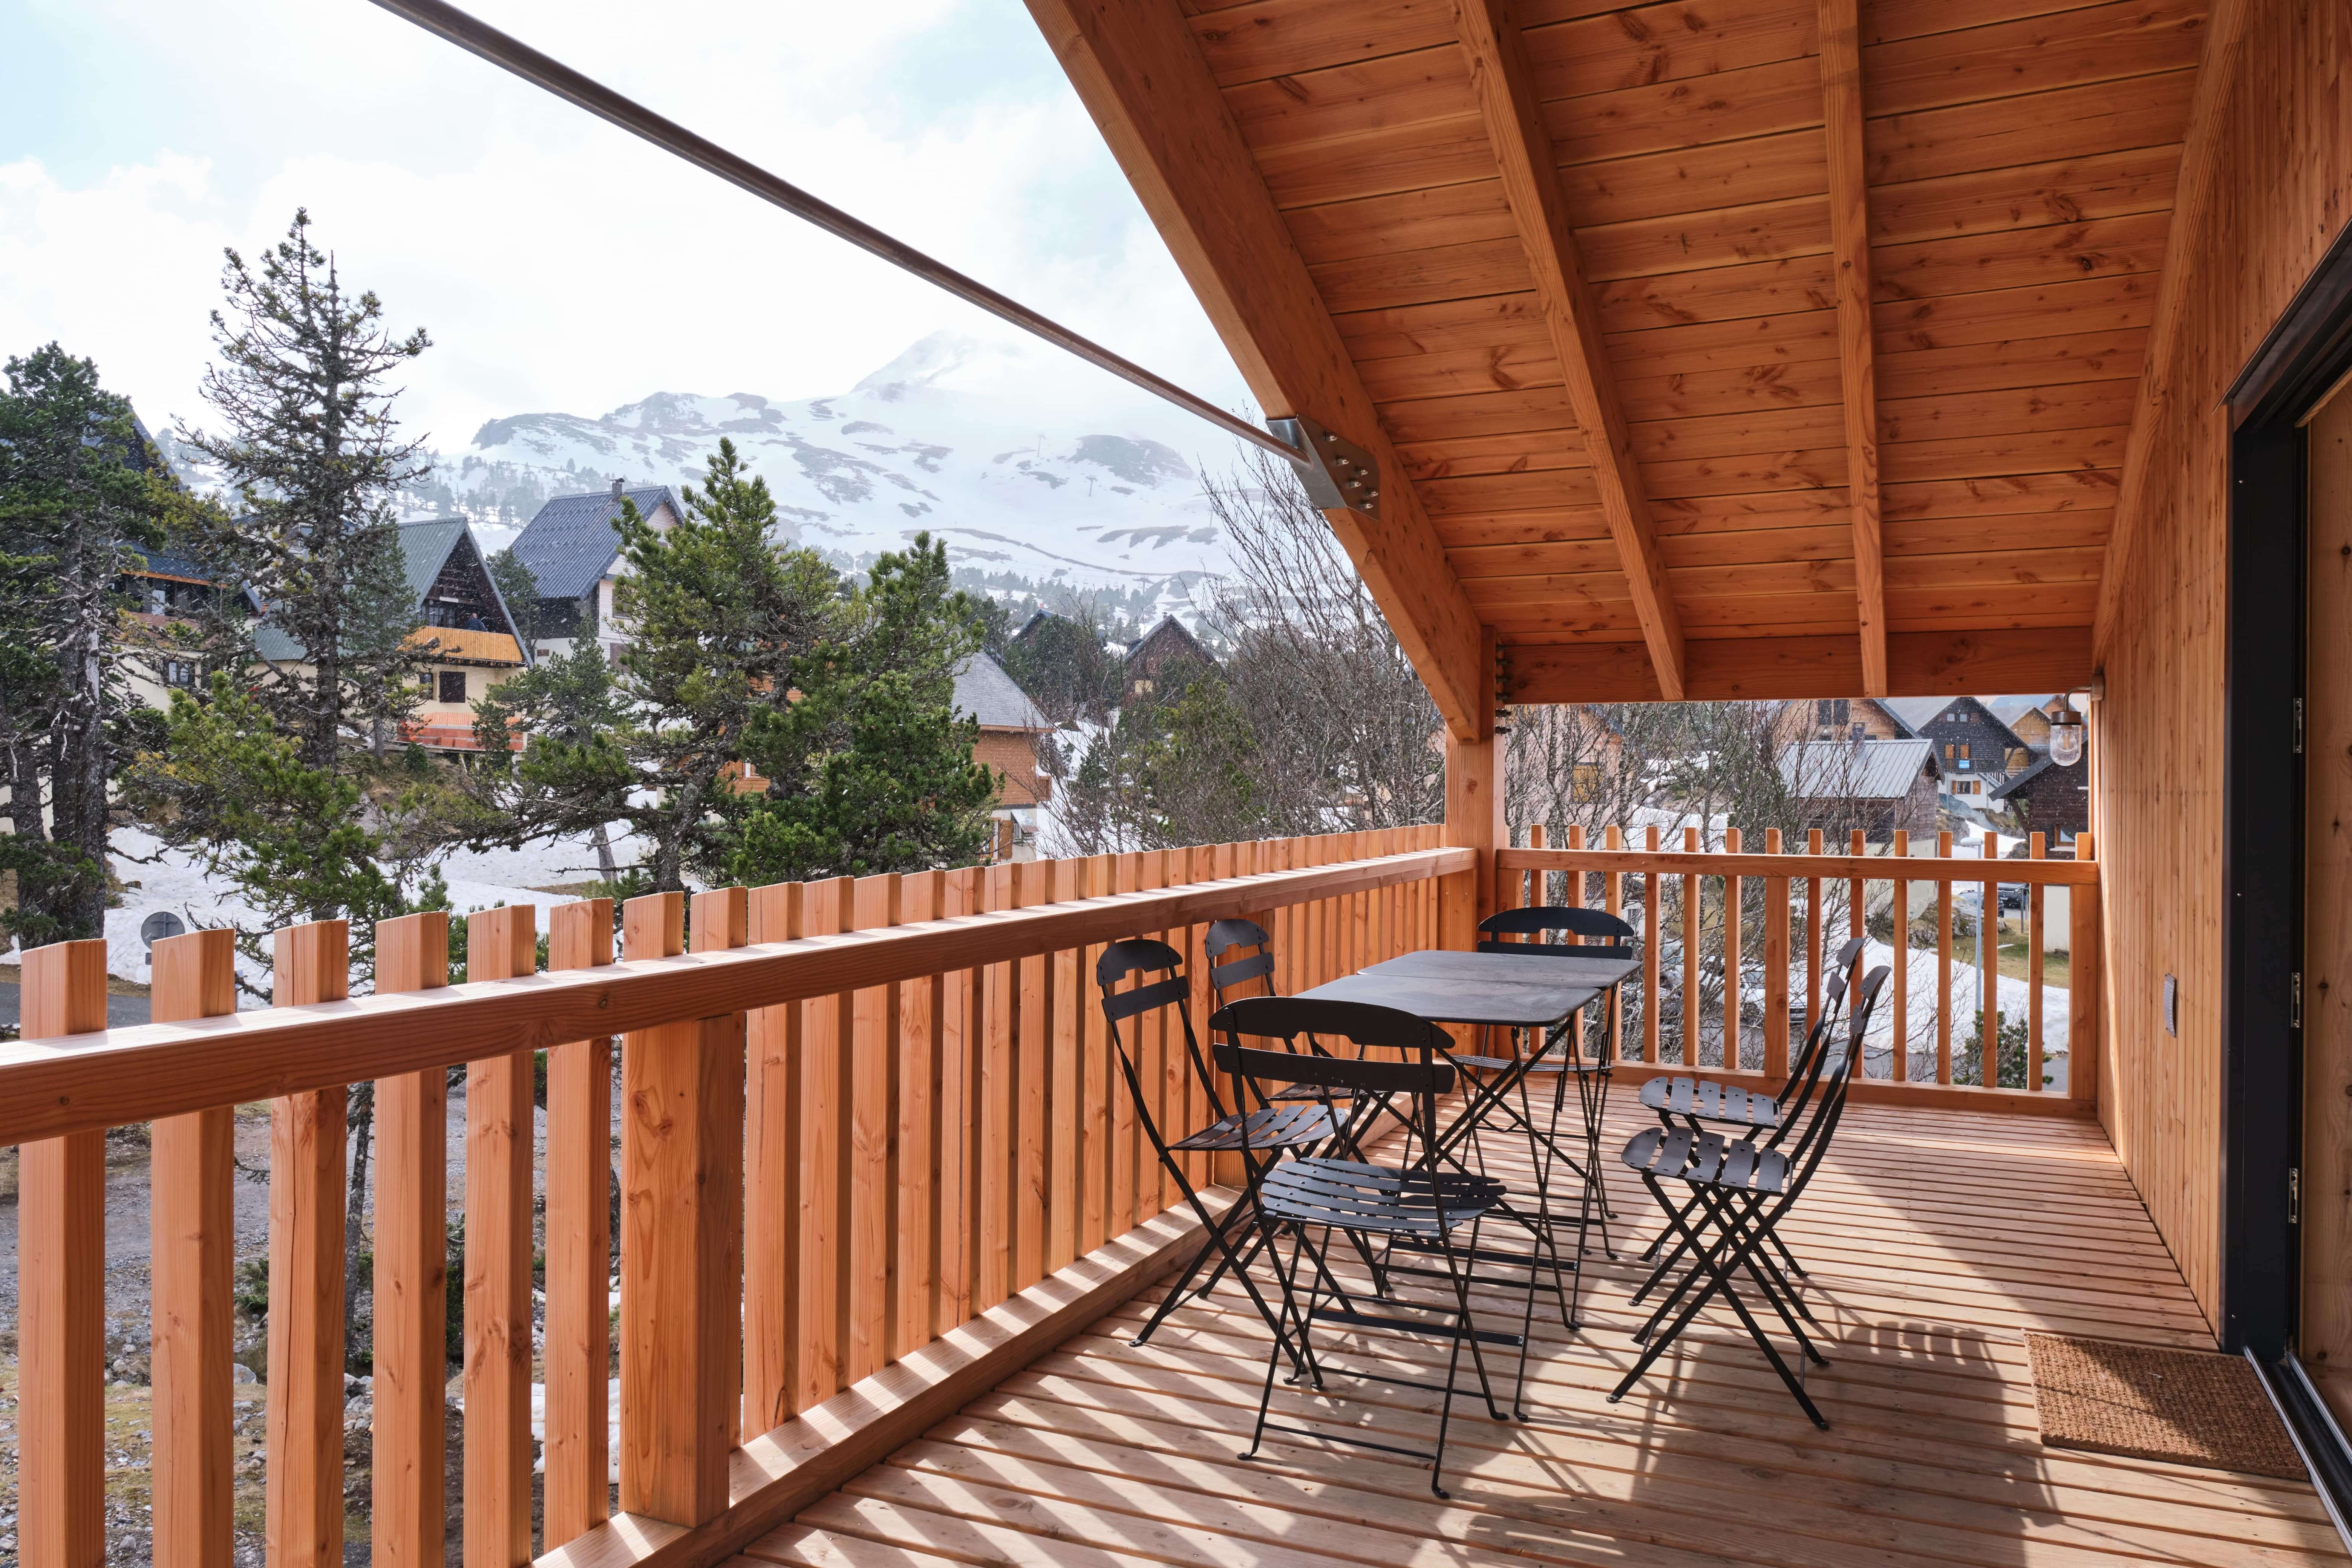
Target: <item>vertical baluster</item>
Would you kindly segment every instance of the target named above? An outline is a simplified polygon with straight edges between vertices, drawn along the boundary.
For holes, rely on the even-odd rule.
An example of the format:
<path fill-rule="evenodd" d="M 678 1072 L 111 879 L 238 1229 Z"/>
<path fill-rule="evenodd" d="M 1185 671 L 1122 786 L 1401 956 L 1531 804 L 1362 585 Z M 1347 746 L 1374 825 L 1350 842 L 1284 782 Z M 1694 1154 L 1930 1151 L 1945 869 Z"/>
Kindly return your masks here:
<path fill-rule="evenodd" d="M 19 1152 L 18 1287 L 20 1342 L 16 1436 L 18 1460 L 18 1550 L 24 1568 L 100 1568 L 104 1562 L 104 1303 L 105 1134 L 97 1130 L 23 1144 Z M 98 939 L 52 943 L 24 953 L 20 1025 L 26 1039 L 87 1033 L 106 1028 L 106 942 Z M 328 1202 L 340 1221 L 341 1207 L 331 1184 Z M 339 1251 L 334 1279 L 341 1285 Z"/>
<path fill-rule="evenodd" d="M 843 993 L 811 998 L 803 1005 L 798 1110 L 801 1141 L 799 1228 L 794 1410 L 804 1410 L 829 1398 L 844 1385 L 842 1262 L 848 1245 L 841 1214 L 850 1102 L 845 1081 L 846 1047 L 853 1029 L 851 994 Z M 852 880 L 836 878 L 803 885 L 803 930 L 809 936 L 835 934 L 851 928 L 855 917 Z"/>
<path fill-rule="evenodd" d="M 446 1520 L 446 1387 L 447 1381 L 447 1068 L 438 1067 L 375 1081 L 374 1089 L 375 1204 L 374 1207 L 371 1561 L 389 1568 L 438 1568 L 444 1560 Z M 379 921 L 375 931 L 375 990 L 380 995 L 443 988 L 448 982 L 448 915 L 431 911 Z"/>
<path fill-rule="evenodd" d="M 342 1456 L 345 1205 L 347 1090 L 340 1088 L 278 1098 L 272 1102 L 268 1388 L 265 1532 L 271 1568 L 339 1568 L 343 1557 Z M 294 926 L 274 933 L 273 1003 L 281 1007 L 344 1000 L 348 994 L 348 925 L 341 920 Z"/>
<path fill-rule="evenodd" d="M 1953 1080 L 1952 1040 L 1953 952 L 1953 868 L 1948 863 L 1953 858 L 1953 836 L 1949 830 L 1940 830 L 1937 838 L 1938 987 L 1937 992 L 1937 1083 L 1948 1086 Z"/>
<path fill-rule="evenodd" d="M 1113 1079 L 1110 1092 L 1111 1151 L 1108 1232 L 1115 1237 L 1135 1225 L 1139 1211 L 1139 1160 L 1149 1161 L 1149 1153 L 1139 1153 L 1141 1139 L 1132 1097 L 1121 1077 Z M 1139 856 L 1129 851 L 1114 857 L 1114 891 L 1123 893 L 1136 890 L 1140 877 Z M 1120 1026 L 1127 1050 L 1136 1053 L 1139 1077 L 1146 1063 L 1140 1054 L 1143 1036 L 1139 1019 Z M 1277 936 L 1277 961 L 1286 956 Z"/>
<path fill-rule="evenodd" d="M 1848 937 L 1850 941 L 1865 936 L 1865 883 L 1864 878 L 1857 876 L 1849 880 Z M 1861 984 L 1867 971 L 1867 964 L 1854 967 L 1850 978 L 1846 1005 L 1850 1011 L 1859 1004 Z M 1867 855 L 1867 846 L 1864 832 L 1860 827 L 1850 830 L 1848 854 L 1858 860 Z"/>
<path fill-rule="evenodd" d="M 891 1171 L 898 1002 L 897 984 L 864 987 L 851 994 L 852 1033 L 846 1069 L 850 1099 L 843 1212 L 847 1253 L 845 1297 L 847 1318 L 844 1383 L 855 1383 L 879 1370 L 889 1359 L 890 1272 L 894 1244 L 896 1190 Z M 883 929 L 898 923 L 899 887 L 898 875 L 886 873 L 857 879 L 852 888 L 854 929 Z"/>
<path fill-rule="evenodd" d="M 1892 1045 L 1891 1077 L 1895 1082 L 1908 1081 L 1908 1022 L 1909 921 L 1907 881 L 1898 875 L 1891 885 L 1891 909 L 1893 961 L 1890 980 L 1890 1016 Z M 1895 868 L 1900 872 L 1909 855 L 1907 829 L 1894 830 L 1891 855 Z"/>
<path fill-rule="evenodd" d="M 233 1107 L 222 1106 L 155 1121 L 151 1154 L 153 1551 L 156 1568 L 228 1568 L 233 1559 Z M 234 932 L 225 927 L 162 939 L 152 949 L 152 1019 L 161 1023 L 222 1016 L 236 1010 Z M 378 1388 L 384 1388 L 382 1352 L 378 1352 Z M 379 935 L 379 990 L 384 962 Z M 378 1229 L 383 1230 L 383 1200 L 380 1192 Z M 379 1170 L 391 1170 L 383 1150 Z"/>
<path fill-rule="evenodd" d="M 2103 961 L 2101 955 L 2101 885 L 2095 881 L 2069 885 L 2070 946 L 2069 950 L 2068 1097 L 2082 1103 L 2096 1102 L 2103 1054 L 2101 1025 Z M 2078 862 L 2095 861 L 2094 836 L 2087 829 L 2076 835 L 2074 852 Z"/>
<path fill-rule="evenodd" d="M 975 1205 L 975 1098 L 979 1075 L 976 1058 L 981 1035 L 977 1023 L 978 994 L 976 971 L 965 968 L 942 977 L 940 1100 L 937 1168 L 940 1173 L 941 1225 L 939 1287 L 934 1332 L 941 1332 L 971 1318 L 974 1294 Z M 943 917 L 975 914 L 982 907 L 983 873 L 977 868 L 963 868 L 946 874 Z"/>
<path fill-rule="evenodd" d="M 1979 925 L 1980 1077 L 1982 1087 L 1998 1087 L 1998 1042 L 2000 1014 L 1998 991 L 2000 921 L 1998 872 L 1988 871 L 1988 880 L 1982 885 Z M 1998 836 L 1989 829 L 1982 838 L 1983 858 L 1997 865 L 1999 857 Z"/>
<path fill-rule="evenodd" d="M 1613 999 L 1610 1014 L 1609 1059 L 1612 1062 L 1622 1061 L 1623 1055 L 1623 1018 L 1621 989 Z M 1607 912 L 1622 920 L 1623 912 L 1623 874 L 1612 869 L 1604 876 L 1604 903 Z M 1605 831 L 1604 845 L 1610 851 L 1622 851 L 1624 847 L 1622 829 L 1619 825 L 1610 825 Z"/>
<path fill-rule="evenodd" d="M 1724 1014 L 1721 1028 L 1721 1066 L 1728 1071 L 1741 1068 L 1738 1038 L 1743 991 L 1742 917 L 1743 879 L 1727 871 L 1723 879 L 1724 957 L 1723 961 Z M 1742 833 L 1738 827 L 1727 827 L 1723 847 L 1727 855 L 1738 855 L 1742 848 Z"/>
<path fill-rule="evenodd" d="M 801 1291 L 803 1127 L 801 1100 L 804 1034 L 810 1005 L 792 1003 L 752 1011 L 747 1017 L 747 1116 L 744 1305 L 746 1341 L 740 1436 L 746 1439 L 781 1425 L 799 1408 L 799 1356 L 803 1342 Z M 804 885 L 794 881 L 751 889 L 748 901 L 748 934 L 754 943 L 796 941 L 803 933 Z"/>
<path fill-rule="evenodd" d="M 1009 962 L 988 965 L 981 972 L 983 993 L 983 1028 L 981 1077 L 978 1252 L 975 1256 L 975 1308 L 983 1310 L 1003 1301 L 1011 1292 L 1014 1218 L 1013 1163 L 1016 1147 L 1017 965 Z M 986 868 L 987 910 L 998 910 L 1014 908 L 1014 867 L 1001 862 Z"/>
<path fill-rule="evenodd" d="M 1167 1009 L 1159 1009 L 1136 1020 L 1143 1047 L 1143 1079 L 1153 1116 L 1165 1137 L 1177 1102 L 1170 1095 L 1170 1085 L 1182 1051 L 1180 1027 L 1171 1027 Z M 1146 1142 L 1138 1153 L 1138 1223 L 1159 1214 L 1173 1200 L 1172 1184 Z M 1168 886 L 1169 855 L 1164 851 L 1150 851 L 1141 856 L 1139 869 L 1140 889 L 1156 891 Z M 1167 932 L 1152 933 L 1165 941 Z"/>
<path fill-rule="evenodd" d="M 932 1323 L 941 1218 L 936 1159 L 940 1067 L 940 976 L 905 981 L 898 988 L 898 1039 L 893 1178 L 897 1195 L 889 1357 L 898 1359 L 928 1342 L 934 1333 Z M 932 870 L 903 876 L 898 884 L 898 920 L 910 925 L 939 918 L 945 873 Z"/>
<path fill-rule="evenodd" d="M 1681 923 L 1683 970 L 1680 1062 L 1687 1068 L 1697 1068 L 1702 1010 L 1700 1004 L 1701 883 L 1697 874 L 1686 871 L 1682 879 L 1682 906 Z M 1685 826 L 1683 849 L 1685 854 L 1698 854 L 1701 845 L 1699 827 Z"/>
<path fill-rule="evenodd" d="M 1048 1053 L 1047 1126 L 1049 1143 L 1047 1197 L 1048 1232 L 1044 1268 L 1050 1274 L 1069 1264 L 1078 1255 L 1083 1205 L 1080 1148 L 1083 1134 L 1081 1028 L 1084 997 L 1080 949 L 1058 949 L 1047 957 L 1052 1010 Z M 1060 903 L 1074 901 L 1081 896 L 1083 865 L 1073 858 L 1048 862 L 1050 901 Z M 1196 944 L 1189 966 L 1199 969 Z"/>
<path fill-rule="evenodd" d="M 2038 1092 L 2042 1089 L 2044 1068 L 2043 1017 L 2043 975 L 2044 961 L 2043 887 L 2038 882 L 2028 887 L 2028 994 L 2029 1054 L 2026 1089 Z M 2046 835 L 2036 831 L 2030 836 L 2030 857 L 2037 861 L 2046 858 Z"/>
<path fill-rule="evenodd" d="M 1515 873 L 1505 879 L 1498 879 L 1498 902 L 1505 908 L 1538 907 L 1549 902 L 1550 872 L 1538 868 L 1525 873 Z M 1539 850 L 1548 847 L 1548 826 L 1542 823 L 1535 823 L 1528 828 L 1529 848 Z"/>
<path fill-rule="evenodd" d="M 1081 1002 L 1079 1013 L 1084 1058 L 1084 1083 L 1082 1098 L 1082 1170 L 1085 1185 L 1079 1250 L 1090 1251 L 1107 1242 L 1113 1199 L 1114 1140 L 1118 1136 L 1115 1104 L 1127 1097 L 1109 1061 L 1107 1026 L 1099 1003 L 1097 967 L 1106 944 L 1095 942 L 1082 950 L 1079 984 Z M 1096 855 L 1080 861 L 1081 895 L 1092 900 L 1113 892 L 1114 856 Z"/>
<path fill-rule="evenodd" d="M 533 1337 L 531 1303 L 534 1061 L 527 1050 L 471 1062 L 467 1074 L 466 1252 L 464 1289 L 464 1545 L 467 1563 L 513 1568 L 532 1557 L 530 1401 Z M 467 982 L 508 980 L 536 971 L 535 905 L 509 905 L 467 918 Z"/>
<path fill-rule="evenodd" d="M 1807 1021 L 1809 1030 L 1822 1016 L 1823 995 L 1823 939 L 1822 879 L 1817 873 L 1808 878 L 1806 922 Z M 1822 829 L 1808 829 L 1807 854 L 1818 858 L 1825 852 Z"/>
<path fill-rule="evenodd" d="M 1018 989 L 1015 1079 L 1017 1100 L 1013 1182 L 1014 1195 L 1014 1265 L 1010 1289 L 1015 1292 L 1037 1282 L 1045 1275 L 1048 1171 L 1049 1040 L 1053 1023 L 1048 958 L 1042 952 L 1022 958 L 1015 965 Z M 1050 902 L 1050 864 L 1034 860 L 1015 864 L 1015 905 L 1025 910 Z"/>
<path fill-rule="evenodd" d="M 610 1435 L 610 1307 L 612 1146 L 612 1043 L 608 1036 L 556 1046 L 549 1052 L 547 1101 L 544 1538 L 551 1551 L 603 1521 L 609 1515 Z M 549 910 L 549 970 L 554 972 L 602 967 L 614 961 L 614 905 L 608 898 L 559 905 Z"/>
<path fill-rule="evenodd" d="M 1204 952 L 1205 924 L 1194 924 L 1187 928 L 1181 951 L 1191 984 L 1191 997 L 1196 1039 L 1212 1012 Z M 1186 1133 L 1205 1126 L 1210 1120 L 1205 1089 L 1188 1055 L 1184 1067 L 1187 1114 L 1181 1128 Z M 1229 874 L 1234 845 L 1219 847 L 1202 847 L 1192 850 L 1190 881 L 1209 881 L 1218 877 L 1221 863 Z M 1188 1158 L 1189 1175 L 1197 1186 L 1216 1180 L 1210 1154 L 1195 1152 Z M 1062 1112 L 1054 1117 L 1057 1126 L 1063 1120 Z M 1206 1058 L 1209 1048 L 1203 1044 L 1202 1052 Z"/>
<path fill-rule="evenodd" d="M 1777 1082 L 1785 1079 L 1789 1071 L 1790 1019 L 1789 1000 L 1790 900 L 1789 878 L 1777 873 L 1767 879 L 1765 895 L 1764 1018 L 1763 1070 Z M 1767 828 L 1765 853 L 1777 857 L 1784 852 L 1780 828 Z"/>
<path fill-rule="evenodd" d="M 1654 866 L 1646 874 L 1644 883 L 1643 1028 L 1643 1057 L 1645 1063 L 1655 1064 L 1660 1059 L 1662 963 L 1659 950 L 1664 877 Z M 1645 827 L 1644 848 L 1654 858 L 1660 847 L 1659 827 L 1654 823 Z"/>
<path fill-rule="evenodd" d="M 727 1463 L 739 1424 L 741 1363 L 741 1224 L 746 1019 L 740 1013 L 662 1026 L 630 1035 L 624 1043 L 624 1197 L 621 1507 L 685 1526 L 706 1522 L 727 1506 Z M 665 892 L 631 900 L 625 909 L 625 954 L 632 960 L 672 957 L 678 952 L 685 911 L 683 895 Z M 692 931 L 698 952 L 740 945 L 748 939 L 748 898 L 740 888 L 697 895 Z"/>

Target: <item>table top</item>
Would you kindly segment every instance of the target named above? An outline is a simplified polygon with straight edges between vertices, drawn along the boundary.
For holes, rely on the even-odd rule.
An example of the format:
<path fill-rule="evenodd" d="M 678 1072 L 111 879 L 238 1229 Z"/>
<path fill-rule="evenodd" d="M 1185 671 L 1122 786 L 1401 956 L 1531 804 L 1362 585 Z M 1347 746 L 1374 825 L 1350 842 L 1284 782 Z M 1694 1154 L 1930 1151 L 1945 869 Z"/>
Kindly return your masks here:
<path fill-rule="evenodd" d="M 1435 1023 L 1538 1027 L 1557 1023 L 1600 999 L 1607 985 L 1558 973 L 1552 979 L 1500 981 L 1491 978 L 1366 972 L 1327 983 L 1298 994 L 1303 997 L 1361 1003 L 1395 1008 Z"/>
<path fill-rule="evenodd" d="M 1366 967 L 1363 975 L 1499 984 L 1574 984 L 1605 989 L 1622 982 L 1640 967 L 1637 959 L 1601 956 L 1570 956 L 1573 950 L 1556 949 L 1546 953 L 1527 955 L 1453 951 L 1419 951 Z"/>

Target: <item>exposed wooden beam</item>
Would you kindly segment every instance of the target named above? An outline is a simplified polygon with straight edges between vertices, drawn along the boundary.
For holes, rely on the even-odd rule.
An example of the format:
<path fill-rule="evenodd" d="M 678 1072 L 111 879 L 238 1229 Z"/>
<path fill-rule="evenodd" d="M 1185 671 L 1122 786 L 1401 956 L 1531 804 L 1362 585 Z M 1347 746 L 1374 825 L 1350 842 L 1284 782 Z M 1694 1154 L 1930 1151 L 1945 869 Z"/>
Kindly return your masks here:
<path fill-rule="evenodd" d="M 2088 627 L 2070 627 L 1894 633 L 1888 638 L 1889 696 L 1961 695 L 1984 691 L 2073 689 L 2089 677 L 2094 668 Z M 1858 689 L 1862 675 L 1854 642 L 1843 635 L 1694 640 L 1687 644 L 1686 699 L 1693 700 L 1773 700 L 1847 696 Z M 1661 692 L 1643 660 L 1641 645 L 1629 643 L 1510 644 L 1505 650 L 1512 668 L 1511 700 L 1526 703 L 1662 700 Z"/>
<path fill-rule="evenodd" d="M 2220 113 L 2236 77 L 2247 16 L 2247 0 L 2214 0 L 2206 18 L 2206 32 L 2168 224 L 2158 297 L 2129 430 L 2095 608 L 2093 643 L 2095 658 L 2103 659 L 2111 639 L 2120 594 L 2132 550 L 2149 505 L 2147 494 L 2149 469 L 2172 397 L 2175 353 L 2188 305 L 2189 262 L 2203 233 L 2216 184 L 2221 142 Z"/>
<path fill-rule="evenodd" d="M 1460 585 L 1258 169 L 1176 0 L 1028 0 L 1029 9 L 1266 413 L 1309 417 L 1372 453 L 1381 473 L 1381 519 L 1340 510 L 1326 513 L 1454 733 L 1475 739 L 1491 717 L 1478 712 L 1480 619 Z"/>
<path fill-rule="evenodd" d="M 1684 640 L 1640 473 L 1625 425 L 1596 306 L 1584 282 L 1548 132 L 1540 118 L 1525 44 L 1507 0 L 1454 0 L 1456 26 L 1511 210 L 1529 263 L 1574 416 L 1583 435 L 1606 521 L 1629 585 L 1658 687 L 1666 700 L 1680 700 L 1684 685 Z"/>
<path fill-rule="evenodd" d="M 1862 672 L 1862 689 L 1866 696 L 1884 697 L 1889 692 L 1879 484 L 1872 277 L 1857 0 L 1819 0 L 1820 68 L 1823 96 L 1835 290 Z"/>

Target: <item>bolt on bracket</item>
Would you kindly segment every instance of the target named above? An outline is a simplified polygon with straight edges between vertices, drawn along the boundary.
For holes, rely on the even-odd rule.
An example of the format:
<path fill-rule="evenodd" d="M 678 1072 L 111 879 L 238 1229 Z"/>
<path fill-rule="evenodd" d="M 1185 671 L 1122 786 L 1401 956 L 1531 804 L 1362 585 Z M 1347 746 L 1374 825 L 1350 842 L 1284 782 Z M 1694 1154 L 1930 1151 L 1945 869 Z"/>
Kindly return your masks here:
<path fill-rule="evenodd" d="M 1323 510 L 1347 510 L 1380 518 L 1381 476 L 1372 456 L 1366 450 L 1305 417 L 1269 420 L 1269 428 L 1297 450 L 1301 479 L 1311 504 Z"/>

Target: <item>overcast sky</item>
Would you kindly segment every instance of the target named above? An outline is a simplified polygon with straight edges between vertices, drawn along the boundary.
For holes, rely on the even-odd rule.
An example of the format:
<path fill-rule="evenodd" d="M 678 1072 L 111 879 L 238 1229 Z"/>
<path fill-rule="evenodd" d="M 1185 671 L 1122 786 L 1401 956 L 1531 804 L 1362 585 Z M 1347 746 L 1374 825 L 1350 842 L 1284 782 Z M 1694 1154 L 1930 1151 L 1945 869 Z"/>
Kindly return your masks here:
<path fill-rule="evenodd" d="M 257 251 L 305 205 L 348 280 L 377 290 L 396 329 L 425 325 L 436 344 L 410 374 L 403 416 L 445 451 L 461 447 L 485 418 L 548 409 L 594 416 L 657 390 L 794 398 L 843 390 L 931 330 L 995 332 L 982 315 L 357 0 L 0 0 L 0 354 L 19 354 L 52 338 L 96 360 L 108 385 L 131 395 L 151 425 L 207 418 L 197 393 L 225 244 Z M 474 0 L 475 14 L 731 149 L 1230 407 L 1246 400 L 1240 379 L 1018 0 Z"/>

